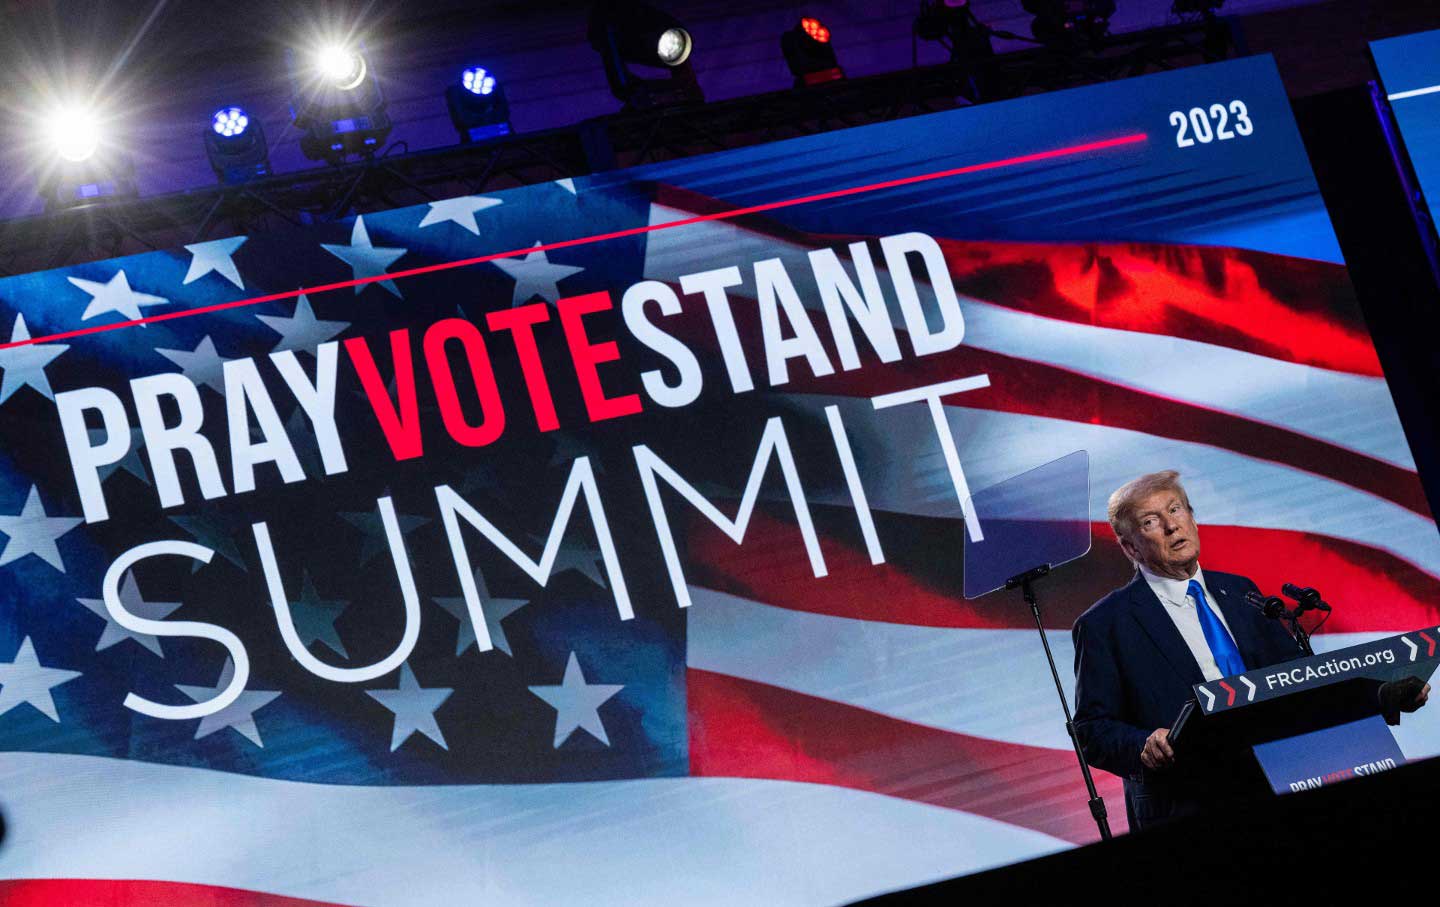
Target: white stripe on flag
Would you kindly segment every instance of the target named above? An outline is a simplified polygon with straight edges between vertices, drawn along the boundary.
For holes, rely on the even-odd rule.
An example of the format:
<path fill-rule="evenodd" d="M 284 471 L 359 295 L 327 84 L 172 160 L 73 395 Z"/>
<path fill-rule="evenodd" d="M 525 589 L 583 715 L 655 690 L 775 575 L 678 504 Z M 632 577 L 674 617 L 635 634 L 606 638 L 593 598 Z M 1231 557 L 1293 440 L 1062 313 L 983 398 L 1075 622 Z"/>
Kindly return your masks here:
<path fill-rule="evenodd" d="M 698 587 L 691 587 L 693 602 L 687 625 L 688 665 L 854 706 L 910 722 L 973 736 L 1062 750 L 1071 748 L 1052 680 L 1036 630 L 935 628 L 867 621 L 789 610 Z M 1046 633 L 1073 706 L 1073 645 L 1068 631 Z M 1017 593 L 1012 593 L 1016 610 L 1025 608 Z"/>
<path fill-rule="evenodd" d="M 234 887 L 370 907 L 443 904 L 628 905 L 640 903 L 818 905 L 832 904 L 1048 853 L 1070 846 L 1046 835 L 954 810 L 825 785 L 755 780 L 692 778 L 543 785 L 395 787 L 310 785 L 187 768 L 69 755 L 0 753 L 0 785 L 10 829 L 0 870 L 8 878 L 150 879 Z"/>

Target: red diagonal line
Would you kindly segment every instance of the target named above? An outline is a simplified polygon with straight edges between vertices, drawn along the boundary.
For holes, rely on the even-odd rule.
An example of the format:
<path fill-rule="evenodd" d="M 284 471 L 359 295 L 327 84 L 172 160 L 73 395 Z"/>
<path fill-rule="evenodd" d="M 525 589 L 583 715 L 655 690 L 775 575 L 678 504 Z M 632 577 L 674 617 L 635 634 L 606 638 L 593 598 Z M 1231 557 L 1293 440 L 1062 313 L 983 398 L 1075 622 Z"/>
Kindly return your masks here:
<path fill-rule="evenodd" d="M 1222 680 L 1218 683 L 1220 687 L 1227 691 L 1228 695 L 1226 706 L 1233 706 L 1236 698 L 1236 691 L 1230 686 Z"/>
<path fill-rule="evenodd" d="M 0 343 L 0 350 L 67 339 L 129 327 L 188 317 L 313 294 L 448 270 L 532 253 L 572 247 L 712 221 L 729 219 L 816 202 L 900 187 L 939 179 L 1107 149 L 1147 141 L 1147 134 L 1137 133 L 1114 138 L 1064 147 L 970 165 L 713 213 L 694 216 L 675 221 L 564 240 L 459 260 L 428 265 L 369 277 L 331 283 L 129 320 L 56 333 L 30 339 Z"/>
<path fill-rule="evenodd" d="M 1435 655 L 1436 647 L 1436 641 L 1423 631 L 1419 633 L 1420 637 L 1426 641 L 1428 645 L 1427 657 L 1432 657 Z"/>

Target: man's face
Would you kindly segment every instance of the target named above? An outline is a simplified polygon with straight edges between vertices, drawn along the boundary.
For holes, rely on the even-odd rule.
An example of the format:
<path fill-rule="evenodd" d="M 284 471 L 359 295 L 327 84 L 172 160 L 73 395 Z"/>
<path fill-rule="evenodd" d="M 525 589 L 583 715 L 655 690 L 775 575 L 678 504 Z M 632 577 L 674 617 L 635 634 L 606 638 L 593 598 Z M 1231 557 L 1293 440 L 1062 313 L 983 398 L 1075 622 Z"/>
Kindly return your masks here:
<path fill-rule="evenodd" d="M 1122 547 L 1129 556 L 1157 575 L 1185 580 L 1195 574 L 1200 548 L 1197 527 L 1191 512 L 1177 490 L 1161 490 L 1140 501 L 1134 513 L 1135 528 L 1121 540 Z"/>

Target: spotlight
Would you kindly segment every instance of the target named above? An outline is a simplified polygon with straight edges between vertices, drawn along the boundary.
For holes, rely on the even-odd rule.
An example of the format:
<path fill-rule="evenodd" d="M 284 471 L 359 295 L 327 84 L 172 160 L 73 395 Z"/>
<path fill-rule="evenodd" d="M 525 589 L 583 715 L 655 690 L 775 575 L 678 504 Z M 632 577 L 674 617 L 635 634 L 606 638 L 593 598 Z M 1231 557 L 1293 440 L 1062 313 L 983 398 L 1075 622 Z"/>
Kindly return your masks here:
<path fill-rule="evenodd" d="M 55 109 L 41 124 L 42 145 L 56 158 L 43 167 L 39 188 L 47 208 L 67 207 L 136 194 L 133 162 L 117 146 L 105 128 L 105 122 L 94 108 L 81 105 L 71 105 Z"/>
<path fill-rule="evenodd" d="M 1034 37 L 1043 43 L 1061 49 L 1074 49 L 1083 42 L 1094 43 L 1105 37 L 1109 30 L 1109 18 L 1116 10 L 1115 0 L 1022 0 L 1022 8 L 1035 17 L 1030 28 Z"/>
<path fill-rule="evenodd" d="M 818 18 L 804 16 L 795 27 L 781 35 L 781 49 L 797 86 L 816 84 L 845 78 L 844 73 L 838 64 L 829 29 L 824 26 Z"/>
<path fill-rule="evenodd" d="M 211 125 L 204 135 L 206 153 L 213 170 L 222 183 L 234 184 L 271 174 L 268 147 L 261 123 L 239 107 L 229 106 L 216 111 L 212 118 Z"/>
<path fill-rule="evenodd" d="M 291 85 L 291 110 L 293 122 L 302 131 L 301 148 L 307 158 L 337 163 L 349 156 L 373 156 L 393 128 L 379 82 L 361 47 L 328 42 L 315 48 L 307 57 L 290 50 L 287 54 Z"/>
<path fill-rule="evenodd" d="M 363 81 L 367 73 L 367 66 L 363 55 L 343 45 L 329 44 L 319 48 L 315 55 L 315 67 L 318 73 L 339 90 L 348 91 L 357 88 Z"/>
<path fill-rule="evenodd" d="M 463 143 L 476 142 L 508 134 L 512 131 L 509 119 L 509 108 L 503 87 L 492 72 L 480 67 L 472 67 L 464 70 L 459 81 L 448 86 L 445 93 L 447 105 L 452 121 Z"/>
<path fill-rule="evenodd" d="M 681 65 L 688 59 L 693 43 L 688 31 L 679 27 L 672 27 L 664 30 L 660 35 L 657 42 L 657 57 L 663 65 L 672 67 Z"/>
<path fill-rule="evenodd" d="M 53 149 L 62 159 L 74 163 L 82 162 L 93 156 L 99 145 L 100 137 L 100 127 L 98 116 L 92 111 L 83 107 L 71 106 L 57 109 L 47 119 L 45 125 L 46 136 Z"/>
<path fill-rule="evenodd" d="M 703 102 L 703 97 L 689 62 L 693 48 L 692 36 L 676 19 L 638 0 L 599 0 L 592 9 L 588 30 L 588 42 L 601 56 L 612 93 L 629 109 Z M 661 70 L 663 74 L 647 77 L 632 73 L 628 64 Z"/>

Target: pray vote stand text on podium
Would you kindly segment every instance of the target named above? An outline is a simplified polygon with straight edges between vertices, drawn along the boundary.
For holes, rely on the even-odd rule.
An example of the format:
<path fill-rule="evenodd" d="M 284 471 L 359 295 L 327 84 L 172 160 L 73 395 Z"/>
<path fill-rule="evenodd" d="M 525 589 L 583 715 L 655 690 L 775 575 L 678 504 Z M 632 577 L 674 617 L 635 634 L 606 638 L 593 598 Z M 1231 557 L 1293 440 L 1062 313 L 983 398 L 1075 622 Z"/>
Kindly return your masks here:
<path fill-rule="evenodd" d="M 1169 733 L 1179 759 L 1204 758 L 1206 753 L 1235 753 L 1251 748 L 1275 793 L 1288 793 L 1394 768 L 1405 761 L 1382 713 L 1381 686 L 1417 678 L 1413 683 L 1429 680 L 1440 660 L 1440 629 L 1429 628 L 1195 684 L 1195 698 L 1182 709 Z"/>

